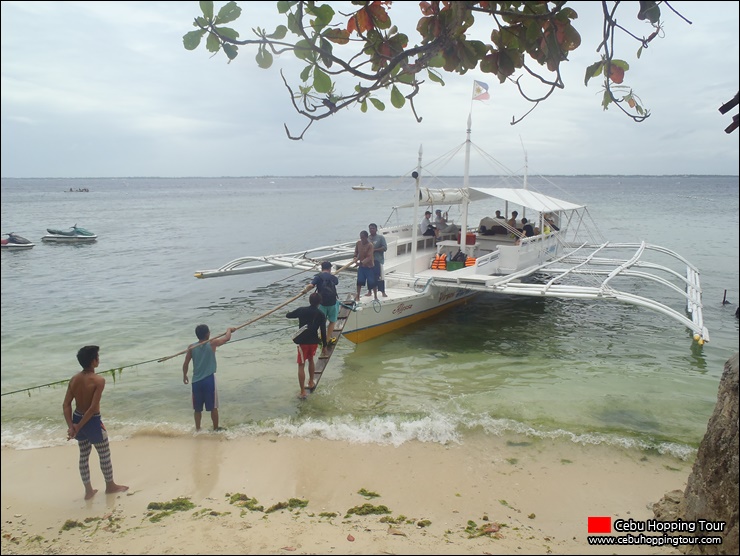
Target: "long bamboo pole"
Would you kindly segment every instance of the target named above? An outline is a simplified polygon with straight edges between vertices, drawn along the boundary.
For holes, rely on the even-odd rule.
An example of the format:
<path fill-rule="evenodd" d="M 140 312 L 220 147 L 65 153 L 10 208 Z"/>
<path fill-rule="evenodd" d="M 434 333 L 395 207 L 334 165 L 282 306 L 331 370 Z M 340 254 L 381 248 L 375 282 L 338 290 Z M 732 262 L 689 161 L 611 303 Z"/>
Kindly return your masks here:
<path fill-rule="evenodd" d="M 291 303 L 307 293 L 311 288 L 305 288 L 301 292 L 279 305 L 255 318 L 236 327 L 234 327 L 234 331 L 238 330 L 255 322 L 269 315 Z M 167 356 L 157 360 L 157 362 L 163 362 L 173 358 L 187 353 L 189 349 L 199 346 L 212 340 L 220 337 L 226 335 L 226 331 L 218 336 L 203 341 L 193 346 L 169 356 Z M 335 275 L 351 266 L 356 261 L 353 260 L 337 270 L 334 274 Z"/>

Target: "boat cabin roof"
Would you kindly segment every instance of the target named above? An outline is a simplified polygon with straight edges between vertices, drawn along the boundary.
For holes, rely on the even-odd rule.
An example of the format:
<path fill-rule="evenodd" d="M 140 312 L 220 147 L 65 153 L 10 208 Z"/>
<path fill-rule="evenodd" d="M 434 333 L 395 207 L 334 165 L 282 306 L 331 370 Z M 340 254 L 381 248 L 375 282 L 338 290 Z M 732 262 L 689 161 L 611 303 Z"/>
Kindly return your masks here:
<path fill-rule="evenodd" d="M 493 198 L 516 204 L 540 212 L 547 212 L 570 211 L 584 208 L 584 206 L 545 195 L 528 189 L 518 188 L 476 188 L 470 187 L 468 191 L 468 199 L 472 202 Z M 464 188 L 433 189 L 421 188 L 419 206 L 447 205 L 462 204 Z M 415 203 L 411 202 L 393 208 L 404 208 L 413 207 Z"/>

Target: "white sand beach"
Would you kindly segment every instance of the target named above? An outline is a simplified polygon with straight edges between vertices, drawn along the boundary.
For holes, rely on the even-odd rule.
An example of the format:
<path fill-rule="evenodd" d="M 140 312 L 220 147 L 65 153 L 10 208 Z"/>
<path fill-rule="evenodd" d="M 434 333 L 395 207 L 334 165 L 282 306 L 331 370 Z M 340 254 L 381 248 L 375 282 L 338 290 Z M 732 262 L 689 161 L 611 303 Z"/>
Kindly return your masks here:
<path fill-rule="evenodd" d="M 684 489 L 692 463 L 656 454 L 645 455 L 605 446 L 581 446 L 561 441 L 485 437 L 460 445 L 408 442 L 398 447 L 273 436 L 229 439 L 220 434 L 206 433 L 191 437 L 140 436 L 110 443 L 116 482 L 131 487 L 127 493 L 107 495 L 95 452 L 91 457 L 92 484 L 100 491 L 88 502 L 77 470 L 77 445 L 28 450 L 2 449 L 2 554 L 334 554 L 679 554 L 673 547 L 594 547 L 587 543 L 587 517 L 596 516 L 641 520 L 654 518 L 650 506 L 670 490 Z M 195 507 L 153 519 L 159 512 L 147 510 L 149 503 L 168 503 L 180 497 L 187 497 Z M 264 510 L 250 510 L 230 501 L 234 495 L 246 495 Z M 356 515 L 352 508 L 387 506 L 389 514 Z M 266 512 L 270 507 L 295 499 L 305 501 L 305 506 Z M 378 497 L 361 496 L 361 489 Z"/>

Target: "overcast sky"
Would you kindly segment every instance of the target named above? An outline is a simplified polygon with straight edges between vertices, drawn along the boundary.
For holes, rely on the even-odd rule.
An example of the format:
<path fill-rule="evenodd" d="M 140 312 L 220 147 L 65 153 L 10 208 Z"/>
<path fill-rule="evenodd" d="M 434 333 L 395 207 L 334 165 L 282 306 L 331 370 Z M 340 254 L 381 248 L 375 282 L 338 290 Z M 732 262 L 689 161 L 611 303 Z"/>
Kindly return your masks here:
<path fill-rule="evenodd" d="M 237 60 L 228 65 L 222 52 L 212 59 L 204 48 L 186 52 L 181 43 L 199 12 L 199 2 L 2 2 L 2 177 L 262 176 L 341 175 L 351 176 L 404 175 L 416 165 L 420 145 L 425 157 L 436 158 L 465 140 L 466 121 L 472 106 L 472 142 L 511 168 L 520 168 L 526 148 L 530 173 L 545 175 L 596 174 L 738 174 L 739 131 L 724 133 L 737 109 L 722 116 L 717 108 L 738 93 L 738 2 L 672 2 L 692 24 L 688 24 L 664 7 L 665 37 L 653 41 L 637 60 L 638 43 L 620 38 L 617 53 L 632 66 L 625 79 L 652 113 L 644 123 L 633 123 L 615 107 L 603 111 L 599 78 L 584 86 L 584 69 L 599 58 L 596 48 L 601 34 L 600 2 L 574 2 L 582 45 L 563 66 L 564 87 L 515 127 L 509 123 L 529 110 L 512 85 L 475 70 L 463 76 L 445 75 L 445 87 L 427 81 L 415 105 L 423 123 L 417 123 L 409 109 L 393 110 L 386 94 L 386 112 L 351 108 L 314 124 L 301 142 L 286 138 L 284 123 L 297 135 L 306 123 L 294 111 L 277 70 L 285 68 L 293 85 L 299 82 L 294 55 L 283 55 L 268 71 L 257 68 L 254 49 L 242 48 Z M 282 21 L 273 2 L 241 2 L 243 16 L 232 25 L 246 38 L 256 26 L 272 29 Z M 650 25 L 636 21 L 637 2 L 625 2 L 617 21 L 642 36 L 650 34 Z M 396 2 L 390 11 L 394 20 L 415 22 L 420 16 L 417 2 Z M 473 80 L 488 82 L 491 100 L 471 102 Z M 407 30 L 412 42 L 418 42 L 413 23 Z"/>

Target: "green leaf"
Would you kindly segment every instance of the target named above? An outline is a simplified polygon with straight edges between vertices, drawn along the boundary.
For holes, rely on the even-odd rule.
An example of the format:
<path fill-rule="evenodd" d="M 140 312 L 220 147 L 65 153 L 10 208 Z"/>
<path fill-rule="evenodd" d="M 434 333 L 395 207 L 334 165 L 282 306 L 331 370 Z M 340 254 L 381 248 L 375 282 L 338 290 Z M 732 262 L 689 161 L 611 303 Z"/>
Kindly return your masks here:
<path fill-rule="evenodd" d="M 183 45 L 186 50 L 195 50 L 200 44 L 202 38 L 206 32 L 205 30 L 198 30 L 186 33 L 183 37 Z"/>
<path fill-rule="evenodd" d="M 199 3 L 201 11 L 206 19 L 211 20 L 213 19 L 213 1 L 200 1 Z"/>
<path fill-rule="evenodd" d="M 445 58 L 443 54 L 439 53 L 433 57 L 429 60 L 428 65 L 430 67 L 440 68 L 444 67 L 445 62 Z"/>
<path fill-rule="evenodd" d="M 313 77 L 314 77 L 313 85 L 316 92 L 321 93 L 329 93 L 332 87 L 332 83 L 331 78 L 318 67 L 314 67 Z"/>
<path fill-rule="evenodd" d="M 603 95 L 602 104 L 603 109 L 606 110 L 608 109 L 608 106 L 612 101 L 611 95 L 608 90 L 605 90 Z"/>
<path fill-rule="evenodd" d="M 397 81 L 409 85 L 413 83 L 414 79 L 414 75 L 407 73 L 400 73 L 397 77 Z"/>
<path fill-rule="evenodd" d="M 629 70 L 629 64 L 625 61 L 624 60 L 612 59 L 611 64 L 621 68 L 622 69 L 626 71 Z"/>
<path fill-rule="evenodd" d="M 369 100 L 378 111 L 384 111 L 385 109 L 385 104 L 381 101 L 378 99 L 370 97 Z"/>
<path fill-rule="evenodd" d="M 321 37 L 319 42 L 319 46 L 321 50 L 320 58 L 323 64 L 327 69 L 331 68 L 333 62 L 332 55 L 333 51 L 333 47 L 331 43 L 327 40 Z"/>
<path fill-rule="evenodd" d="M 442 78 L 434 72 L 427 69 L 427 74 L 430 80 L 431 81 L 442 84 L 444 86 L 445 84 Z"/>
<path fill-rule="evenodd" d="M 585 74 L 585 85 L 587 86 L 590 79 L 601 74 L 603 70 L 603 61 L 599 61 L 589 66 L 588 67 Z"/>
<path fill-rule="evenodd" d="M 283 14 L 288 12 L 291 6 L 292 5 L 296 3 L 297 2 L 292 2 L 281 0 L 276 3 L 278 4 L 277 5 L 278 13 Z"/>
<path fill-rule="evenodd" d="M 527 40 L 533 43 L 541 37 L 542 33 L 542 25 L 539 20 L 532 20 L 525 23 L 526 27 L 525 34 Z"/>
<path fill-rule="evenodd" d="M 255 58 L 259 67 L 265 69 L 270 68 L 273 62 L 273 57 L 272 55 L 263 44 L 258 50 L 257 54 Z"/>
<path fill-rule="evenodd" d="M 394 85 L 391 91 L 391 102 L 394 107 L 399 109 L 403 107 L 405 104 L 406 99 L 396 86 Z"/>
<path fill-rule="evenodd" d="M 659 22 L 660 18 L 660 9 L 656 2 L 652 1 L 639 1 L 640 9 L 638 13 L 638 19 L 643 20 L 648 19 L 651 24 L 655 24 Z"/>
<path fill-rule="evenodd" d="M 225 27 L 214 27 L 215 30 L 222 36 L 233 40 L 237 40 L 240 34 L 235 30 L 231 28 Z"/>
<path fill-rule="evenodd" d="M 288 28 L 293 34 L 297 35 L 302 36 L 302 30 L 296 17 L 292 12 L 287 15 L 287 24 Z"/>
<path fill-rule="evenodd" d="M 295 43 L 294 49 L 294 53 L 297 58 L 304 60 L 310 60 L 312 52 L 312 47 L 311 43 L 306 40 L 300 40 Z"/>
<path fill-rule="evenodd" d="M 277 40 L 281 40 L 286 36 L 287 32 L 287 27 L 283 25 L 279 25 L 272 34 L 267 35 L 268 38 L 276 39 Z"/>
<path fill-rule="evenodd" d="M 312 27 L 317 30 L 318 30 L 330 24 L 335 14 L 335 12 L 331 6 L 327 4 L 316 7 L 315 5 L 309 12 L 316 17 L 316 21 L 312 22 Z"/>
<path fill-rule="evenodd" d="M 241 8 L 236 4 L 237 3 L 233 1 L 227 3 L 220 9 L 216 18 L 216 22 L 220 24 L 227 23 L 235 20 L 239 18 L 241 14 Z"/>
<path fill-rule="evenodd" d="M 637 52 L 637 58 L 640 59 L 642 51 L 643 51 L 643 47 L 641 45 Z"/>
<path fill-rule="evenodd" d="M 238 54 L 238 46 L 226 43 L 223 44 L 223 49 L 229 60 L 232 60 L 236 58 Z"/>
<path fill-rule="evenodd" d="M 217 36 L 209 32 L 206 43 L 206 47 L 209 52 L 217 53 L 220 49 L 220 42 Z"/>
<path fill-rule="evenodd" d="M 300 77 L 303 82 L 307 82 L 310 76 L 310 74 L 312 67 L 311 65 L 307 65 L 302 71 L 300 75 Z"/>
<path fill-rule="evenodd" d="M 363 100 L 360 105 L 360 109 L 362 113 L 366 113 L 367 111 L 367 101 L 365 100 Z"/>

